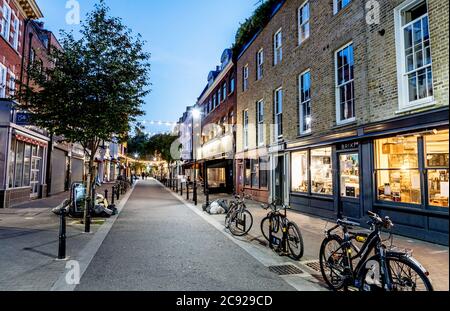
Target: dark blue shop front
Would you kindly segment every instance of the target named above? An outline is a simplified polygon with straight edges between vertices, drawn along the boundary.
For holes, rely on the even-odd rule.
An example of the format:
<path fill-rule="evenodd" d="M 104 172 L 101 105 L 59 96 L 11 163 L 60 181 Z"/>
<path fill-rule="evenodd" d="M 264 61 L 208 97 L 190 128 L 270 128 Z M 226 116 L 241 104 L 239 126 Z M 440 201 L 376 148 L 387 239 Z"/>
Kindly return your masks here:
<path fill-rule="evenodd" d="M 374 211 L 382 215 L 391 217 L 395 224 L 394 232 L 406 236 L 436 243 L 448 245 L 449 213 L 449 131 L 448 108 L 440 110 L 396 119 L 389 122 L 373 124 L 358 128 L 353 128 L 331 136 L 305 140 L 286 146 L 290 152 L 291 187 L 290 202 L 295 210 L 328 219 L 346 218 L 365 224 L 367 217 L 367 211 Z"/>

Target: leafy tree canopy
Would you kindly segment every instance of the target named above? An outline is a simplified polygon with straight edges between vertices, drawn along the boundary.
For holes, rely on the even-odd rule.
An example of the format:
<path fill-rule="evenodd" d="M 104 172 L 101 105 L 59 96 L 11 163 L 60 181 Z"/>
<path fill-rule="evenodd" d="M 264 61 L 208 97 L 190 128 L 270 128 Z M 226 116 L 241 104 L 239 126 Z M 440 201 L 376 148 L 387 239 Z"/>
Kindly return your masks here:
<path fill-rule="evenodd" d="M 110 140 L 114 137 L 123 138 L 130 129 L 130 123 L 143 113 L 141 109 L 144 98 L 149 92 L 150 55 L 144 51 L 144 42 L 139 35 L 133 36 L 132 31 L 122 24 L 121 19 L 109 16 L 109 9 L 102 0 L 82 23 L 81 39 L 75 39 L 72 33 L 62 32 L 60 42 L 63 50 L 52 48 L 48 61 L 53 64 L 43 69 L 36 64 L 31 67 L 28 73 L 33 86 L 22 85 L 19 94 L 20 108 L 29 111 L 31 121 L 36 125 L 47 129 L 54 134 L 63 136 L 67 141 L 78 142 L 90 153 L 91 173 L 95 154 L 101 142 Z"/>
<path fill-rule="evenodd" d="M 269 21 L 272 13 L 274 9 L 282 0 L 265 0 L 255 11 L 252 16 L 244 21 L 240 26 L 237 31 L 234 44 L 232 48 L 234 57 L 237 57 L 246 44 L 256 35 L 258 31 L 262 29 Z"/>

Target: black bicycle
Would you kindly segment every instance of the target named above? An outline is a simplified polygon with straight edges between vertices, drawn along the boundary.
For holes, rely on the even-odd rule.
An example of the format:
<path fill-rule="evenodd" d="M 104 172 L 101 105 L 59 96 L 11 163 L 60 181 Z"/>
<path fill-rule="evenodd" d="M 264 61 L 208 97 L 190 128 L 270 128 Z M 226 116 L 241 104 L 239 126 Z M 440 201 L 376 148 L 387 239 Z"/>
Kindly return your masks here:
<path fill-rule="evenodd" d="M 248 210 L 245 203 L 245 199 L 250 199 L 250 197 L 242 193 L 242 196 L 236 195 L 234 196 L 234 200 L 230 201 L 230 204 L 228 212 L 225 218 L 225 227 L 230 230 L 231 233 L 236 236 L 243 236 L 247 234 L 251 229 L 253 225 L 253 216 Z"/>
<path fill-rule="evenodd" d="M 260 205 L 266 210 L 270 209 L 270 211 L 266 217 L 261 221 L 261 230 L 263 235 L 269 242 L 269 247 L 282 256 L 291 256 L 294 260 L 299 260 L 303 257 L 304 251 L 304 245 L 301 232 L 298 226 L 287 218 L 287 211 L 290 207 L 284 204 L 279 208 L 276 201 L 268 205 Z"/>
<path fill-rule="evenodd" d="M 337 225 L 326 232 L 326 236 L 320 248 L 320 266 L 323 278 L 329 287 L 334 290 L 348 290 L 352 287 L 362 291 L 432 291 L 433 287 L 428 277 L 429 273 L 419 262 L 412 257 L 411 251 L 397 249 L 392 247 L 392 232 L 386 241 L 382 240 L 381 234 L 382 230 L 389 230 L 394 226 L 388 216 L 383 219 L 375 213 L 369 212 L 370 221 L 368 223 L 371 227 L 371 233 L 354 232 L 354 227 L 360 227 L 360 224 L 346 220 L 338 220 Z M 332 232 L 342 227 L 343 237 Z M 364 244 L 359 248 L 355 245 L 355 241 Z M 385 245 L 387 240 L 391 241 L 390 248 Z M 359 260 L 355 268 L 354 262 Z"/>

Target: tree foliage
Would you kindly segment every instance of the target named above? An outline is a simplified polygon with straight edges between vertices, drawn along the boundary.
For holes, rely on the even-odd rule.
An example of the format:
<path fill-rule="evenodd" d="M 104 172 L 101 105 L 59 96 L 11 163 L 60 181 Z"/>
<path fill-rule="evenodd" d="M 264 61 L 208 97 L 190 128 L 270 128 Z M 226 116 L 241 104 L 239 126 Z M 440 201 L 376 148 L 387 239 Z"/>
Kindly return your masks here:
<path fill-rule="evenodd" d="M 240 26 L 237 31 L 234 44 L 232 48 L 234 56 L 238 56 L 243 48 L 258 32 L 261 29 L 269 22 L 272 13 L 274 9 L 282 0 L 265 0 L 255 11 L 251 17 L 246 19 Z"/>
<path fill-rule="evenodd" d="M 175 162 L 174 156 L 172 148 L 173 143 L 179 138 L 170 134 L 160 134 L 151 137 L 148 142 L 147 146 L 147 150 L 149 154 L 153 155 L 154 154 L 158 154 L 161 158 L 163 160 L 169 163 Z"/>
<path fill-rule="evenodd" d="M 144 98 L 149 92 L 150 55 L 144 51 L 144 42 L 139 35 L 134 36 L 129 28 L 123 25 L 121 19 L 109 16 L 109 9 L 102 0 L 82 23 L 81 39 L 75 39 L 72 33 L 62 32 L 60 42 L 63 50 L 54 48 L 50 51 L 48 61 L 53 64 L 43 69 L 36 65 L 31 66 L 28 74 L 32 82 L 31 86 L 21 85 L 19 96 L 21 103 L 19 109 L 27 110 L 34 125 L 44 128 L 57 135 L 63 136 L 66 141 L 81 143 L 90 157 L 90 172 L 93 176 L 93 164 L 97 150 L 102 141 L 108 141 L 117 136 L 120 140 L 130 131 L 130 123 L 143 113 L 141 109 Z"/>

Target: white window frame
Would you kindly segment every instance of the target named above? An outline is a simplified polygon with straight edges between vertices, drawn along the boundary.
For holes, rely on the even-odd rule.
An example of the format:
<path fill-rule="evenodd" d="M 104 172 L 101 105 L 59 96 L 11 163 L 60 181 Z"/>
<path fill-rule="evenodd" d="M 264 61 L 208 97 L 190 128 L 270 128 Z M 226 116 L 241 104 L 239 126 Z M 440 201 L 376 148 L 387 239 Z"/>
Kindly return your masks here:
<path fill-rule="evenodd" d="M 307 40 L 310 36 L 310 5 L 309 0 L 303 3 L 298 9 L 298 44 L 300 45 Z M 302 13 L 303 9 L 307 6 L 308 6 L 308 19 L 305 21 L 302 20 Z M 308 30 L 307 35 L 303 38 L 302 34 L 303 34 L 302 30 L 305 25 L 308 25 Z"/>
<path fill-rule="evenodd" d="M 280 140 L 283 136 L 283 121 L 282 123 L 283 117 L 283 88 L 281 87 L 277 89 L 276 89 L 274 93 L 274 114 L 275 136 L 275 140 Z M 281 115 L 281 135 L 279 132 L 279 127 L 280 125 L 278 120 Z M 280 97 L 278 95 L 280 91 L 281 93 L 281 106 L 279 102 Z M 280 111 L 277 110 L 280 105 Z"/>
<path fill-rule="evenodd" d="M 249 112 L 248 110 L 244 110 L 243 113 L 243 140 L 244 150 L 247 150 L 249 147 Z"/>
<path fill-rule="evenodd" d="M 299 124 L 300 128 L 299 131 L 300 135 L 310 134 L 312 131 L 312 127 L 311 120 L 310 121 L 310 126 L 308 130 L 303 130 L 304 126 L 303 105 L 307 104 L 311 105 L 311 94 L 309 100 L 303 101 L 302 100 L 302 92 L 303 94 L 302 85 L 303 77 L 307 74 L 309 74 L 310 92 L 311 92 L 311 73 L 310 68 L 299 75 Z M 311 118 L 311 114 L 309 117 Z"/>
<path fill-rule="evenodd" d="M 412 21 L 406 25 L 402 25 L 402 12 L 414 6 L 423 0 L 408 0 L 403 3 L 394 9 L 395 27 L 396 54 L 397 62 L 398 97 L 399 107 L 400 111 L 409 110 L 431 105 L 435 104 L 434 91 L 433 95 L 428 97 L 411 102 L 409 100 L 408 73 L 406 73 L 406 64 L 404 52 L 405 50 L 404 35 L 404 29 L 415 21 Z M 420 67 L 422 69 L 430 67 L 432 71 L 433 58 L 431 53 L 431 63 L 428 65 Z M 428 11 L 427 14 L 419 18 L 422 18 L 429 15 Z M 427 7 L 429 2 L 425 1 L 427 5 Z M 433 71 L 432 73 L 432 80 L 433 78 Z M 414 71 L 420 70 L 419 68 Z"/>
<path fill-rule="evenodd" d="M 8 70 L 7 69 L 4 65 L 0 63 L 0 98 L 4 98 L 6 97 L 7 79 L 7 74 Z"/>
<path fill-rule="evenodd" d="M 337 125 L 342 125 L 356 121 L 356 109 L 355 94 L 353 94 L 354 105 L 353 107 L 355 116 L 351 118 L 343 120 L 342 121 L 340 114 L 340 87 L 346 84 L 352 83 L 353 81 L 353 85 L 355 83 L 355 79 L 354 78 L 342 84 L 339 84 L 338 77 L 338 53 L 345 49 L 354 44 L 352 43 L 354 42 L 349 42 L 335 51 L 334 55 L 335 61 L 335 81 L 336 105 L 335 103 L 336 109 L 336 121 Z M 353 60 L 354 58 L 354 53 L 353 55 Z"/>
<path fill-rule="evenodd" d="M 9 94 L 12 98 L 15 94 L 16 85 L 15 80 L 15 76 L 10 70 L 9 75 L 8 84 Z"/>
<path fill-rule="evenodd" d="M 6 39 L 5 40 L 9 42 L 11 27 L 12 10 L 10 6 L 8 5 L 6 1 L 3 1 L 2 16 L 3 16 L 1 22 L 1 31 L 0 35 L 4 37 Z M 5 11 L 9 13 L 9 15 L 6 15 Z"/>
<path fill-rule="evenodd" d="M 14 16 L 13 29 L 14 33 L 13 40 L 13 48 L 17 51 L 19 47 L 19 42 L 20 26 L 20 22 L 17 16 L 13 13 L 12 15 Z"/>
<path fill-rule="evenodd" d="M 249 68 L 248 64 L 243 67 L 243 91 L 247 91 L 249 87 L 249 80 L 248 82 L 249 74 Z"/>
<path fill-rule="evenodd" d="M 338 1 L 342 1 L 341 2 L 344 0 L 333 0 L 333 11 L 334 15 L 338 13 L 348 6 L 352 1 L 353 0 L 349 0 L 349 2 L 344 6 L 340 9 L 338 9 Z"/>
<path fill-rule="evenodd" d="M 256 109 L 257 130 L 257 142 L 258 146 L 263 146 L 265 141 L 265 132 L 264 123 L 265 119 L 264 104 L 264 100 L 262 99 L 257 102 Z"/>
<path fill-rule="evenodd" d="M 281 28 L 275 33 L 274 38 L 274 65 L 276 65 L 282 62 L 283 56 L 283 43 L 282 32 L 282 28 Z M 278 43 L 278 39 L 279 37 L 279 41 Z"/>
<path fill-rule="evenodd" d="M 264 50 L 262 47 L 257 53 L 257 80 L 258 80 L 262 79 L 264 72 L 263 68 L 264 62 Z"/>

